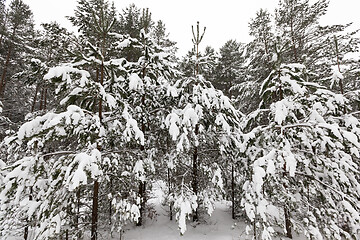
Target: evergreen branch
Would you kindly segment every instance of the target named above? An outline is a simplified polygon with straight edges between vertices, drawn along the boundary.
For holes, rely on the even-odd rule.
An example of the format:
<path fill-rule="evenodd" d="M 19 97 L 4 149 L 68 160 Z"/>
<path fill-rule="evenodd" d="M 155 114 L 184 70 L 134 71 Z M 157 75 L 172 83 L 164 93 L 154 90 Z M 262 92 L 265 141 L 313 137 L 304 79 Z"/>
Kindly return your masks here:
<path fill-rule="evenodd" d="M 76 154 L 76 152 L 72 151 L 57 151 L 59 152 L 48 153 L 40 155 L 40 157 L 46 157 L 60 155 L 67 155 Z"/>
<path fill-rule="evenodd" d="M 296 171 L 295 173 L 301 176 L 307 177 L 308 178 L 312 180 L 314 180 L 326 187 L 328 188 L 339 195 L 344 199 L 346 199 L 350 201 L 350 202 L 354 201 L 345 194 L 341 192 L 340 192 L 329 185 L 314 177 L 315 176 L 307 175 L 307 174 Z"/>

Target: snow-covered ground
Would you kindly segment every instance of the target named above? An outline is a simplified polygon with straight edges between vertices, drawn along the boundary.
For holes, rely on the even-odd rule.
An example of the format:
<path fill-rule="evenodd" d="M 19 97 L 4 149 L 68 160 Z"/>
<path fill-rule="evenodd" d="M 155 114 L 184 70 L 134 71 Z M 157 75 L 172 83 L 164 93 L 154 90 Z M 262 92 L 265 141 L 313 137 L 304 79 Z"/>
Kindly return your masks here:
<path fill-rule="evenodd" d="M 199 224 L 195 224 L 190 221 L 187 224 L 187 231 L 181 236 L 178 228 L 178 224 L 175 220 L 171 221 L 165 208 L 161 203 L 163 198 L 161 189 L 154 184 L 154 198 L 148 201 L 153 205 L 157 215 L 154 219 L 148 219 L 143 227 L 128 226 L 121 240 L 249 240 L 253 237 L 245 234 L 246 223 L 241 220 L 233 220 L 231 217 L 230 206 L 230 202 L 223 201 L 216 203 L 216 208 L 211 217 L 205 214 L 202 217 L 202 219 Z M 306 238 L 296 237 L 293 240 L 302 240 Z M 111 239 L 121 239 L 118 235 Z M 107 238 L 103 236 L 105 240 L 112 238 Z"/>
<path fill-rule="evenodd" d="M 174 220 L 170 221 L 166 213 L 160 204 L 154 205 L 159 215 L 153 220 L 148 220 L 145 226 L 140 228 L 133 228 L 127 231 L 124 236 L 126 240 L 151 240 L 155 239 L 160 240 L 178 239 L 189 240 L 215 240 L 222 239 L 220 240 L 247 239 L 245 235 L 245 223 L 239 224 L 232 220 L 229 212 L 229 208 L 225 202 L 216 203 L 216 209 L 210 218 L 208 216 L 199 224 L 193 224 L 192 222 L 188 222 L 187 227 L 187 231 L 181 237 L 177 224 Z"/>
<path fill-rule="evenodd" d="M 163 191 L 160 190 L 161 183 L 158 183 L 158 185 L 154 184 L 153 198 L 148 201 L 153 206 L 156 211 L 156 215 L 151 219 L 147 219 L 144 225 L 140 227 L 133 226 L 135 224 L 129 224 L 125 229 L 125 231 L 120 238 L 119 233 L 114 233 L 111 235 L 107 232 L 99 232 L 99 240 L 251 240 L 253 236 L 245 234 L 246 223 L 242 220 L 234 220 L 231 218 L 230 203 L 225 201 L 217 202 L 216 204 L 216 208 L 211 217 L 203 213 L 200 223 L 195 224 L 189 220 L 187 223 L 187 231 L 181 236 L 178 228 L 178 224 L 174 219 L 170 222 L 166 207 L 161 204 L 163 197 Z M 14 237 L 7 240 L 18 240 L 23 239 L 23 237 Z M 294 237 L 293 240 L 303 240 L 306 238 L 298 237 Z M 274 238 L 274 240 L 278 240 L 280 238 Z M 85 237 L 85 240 L 89 239 Z"/>

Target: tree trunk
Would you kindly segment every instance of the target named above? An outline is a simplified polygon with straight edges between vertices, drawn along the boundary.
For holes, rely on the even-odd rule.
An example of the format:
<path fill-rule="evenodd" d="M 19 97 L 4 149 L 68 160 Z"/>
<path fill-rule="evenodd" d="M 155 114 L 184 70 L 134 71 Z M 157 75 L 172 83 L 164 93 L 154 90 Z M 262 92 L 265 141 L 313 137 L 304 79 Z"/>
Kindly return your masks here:
<path fill-rule="evenodd" d="M 139 186 L 139 194 L 141 199 L 140 216 L 137 223 L 137 226 L 142 226 L 143 222 L 145 209 L 146 205 L 146 197 L 145 195 L 146 191 L 145 186 L 146 188 L 146 182 L 144 181 L 145 182 L 140 181 Z M 146 128 L 145 123 L 145 117 L 143 113 L 141 121 L 141 129 L 145 138 L 145 132 Z M 141 104 L 144 108 L 145 106 L 145 92 L 142 96 L 141 100 Z M 146 66 L 144 66 L 144 67 L 142 70 L 142 75 L 143 79 L 145 78 L 146 74 Z M 140 149 L 141 151 L 145 153 L 145 146 L 141 144 Z"/>
<path fill-rule="evenodd" d="M 291 239 L 292 239 L 291 223 L 290 216 L 290 212 L 285 202 L 284 209 L 285 222 L 286 236 Z M 286 173 L 286 163 L 284 163 L 283 168 L 283 177 L 285 178 L 287 174 Z M 285 183 L 284 184 L 284 188 L 286 189 L 287 187 Z"/>
<path fill-rule="evenodd" d="M 168 185 L 169 197 L 170 195 L 172 190 L 171 189 L 171 172 L 169 167 L 168 169 Z M 171 201 L 169 205 L 169 209 L 170 221 L 174 220 L 173 219 L 172 204 L 172 203 Z"/>
<path fill-rule="evenodd" d="M 80 229 L 79 225 L 80 221 L 79 222 L 80 212 L 80 204 L 81 204 L 80 200 L 81 194 L 80 190 L 80 186 L 79 186 L 76 194 L 77 202 L 77 206 L 75 220 L 75 226 L 77 233 L 77 238 L 80 239 L 81 237 Z"/>
<path fill-rule="evenodd" d="M 47 102 L 47 89 L 45 86 L 44 93 L 44 97 L 43 110 L 47 109 L 46 108 Z"/>
<path fill-rule="evenodd" d="M 0 85 L 0 96 L 1 98 L 4 94 L 6 83 L 6 76 L 8 67 L 10 62 L 10 58 L 12 51 L 12 46 L 10 46 L 9 50 L 8 48 L 8 53 L 6 59 L 5 66 L 4 66 L 1 78 Z"/>
<path fill-rule="evenodd" d="M 257 236 L 256 225 L 256 219 L 254 219 L 253 226 L 253 239 L 256 240 L 257 240 Z"/>
<path fill-rule="evenodd" d="M 44 94 L 44 89 L 42 88 L 40 95 L 40 103 L 39 110 L 43 110 L 43 106 Z"/>
<path fill-rule="evenodd" d="M 26 223 L 26 225 L 24 231 L 24 240 L 27 240 L 28 239 L 29 227 L 29 221 L 27 218 Z M 30 188 L 29 200 L 31 201 L 32 199 L 32 188 Z"/>
<path fill-rule="evenodd" d="M 109 223 L 111 227 L 112 221 L 112 201 L 110 198 L 109 203 Z M 110 191 L 112 197 L 112 177 L 110 177 Z M 112 235 L 112 232 L 111 233 Z"/>
<path fill-rule="evenodd" d="M 193 191 L 196 197 L 198 196 L 198 147 L 196 146 L 194 146 L 193 159 L 193 176 L 192 183 Z M 193 216 L 193 221 L 198 221 L 198 206 Z M 199 127 L 198 123 L 195 127 L 195 135 L 198 135 Z"/>
<path fill-rule="evenodd" d="M 93 197 L 92 202 L 93 200 L 92 209 L 92 216 L 91 233 L 91 240 L 97 240 L 97 229 L 98 211 L 98 202 L 99 186 L 99 182 L 96 180 L 95 179 L 93 190 Z"/>
<path fill-rule="evenodd" d="M 99 182 L 96 180 L 95 180 L 93 189 L 93 196 L 92 215 L 91 234 L 91 240 L 97 240 L 97 233 L 98 213 L 98 206 L 99 186 Z M 100 85 L 103 85 L 104 75 L 104 66 L 103 62 L 102 62 L 100 70 Z M 98 111 L 100 122 L 102 122 L 102 98 L 100 98 L 99 101 L 99 113 Z M 101 146 L 97 146 L 99 150 L 101 150 Z"/>
<path fill-rule="evenodd" d="M 28 222 L 26 226 L 25 225 L 24 234 L 24 240 L 27 240 L 28 236 Z"/>
<path fill-rule="evenodd" d="M 34 112 L 37 98 L 38 91 L 39 89 L 39 85 L 38 84 L 36 85 L 35 94 L 33 98 L 33 101 L 31 109 L 31 112 Z"/>
<path fill-rule="evenodd" d="M 339 73 L 341 73 L 340 62 L 339 56 L 340 52 L 339 54 L 338 40 L 337 40 L 336 36 L 334 36 L 335 46 L 337 62 L 337 65 Z M 339 79 L 339 83 L 340 89 L 341 94 L 344 94 L 343 81 L 343 79 Z M 347 110 L 346 112 L 346 106 L 344 106 L 344 113 L 346 114 Z"/>
<path fill-rule="evenodd" d="M 232 197 L 232 219 L 235 219 L 235 186 L 234 171 L 234 165 L 232 165 L 231 176 L 231 181 Z"/>
<path fill-rule="evenodd" d="M 141 199 L 140 212 L 140 216 L 136 225 L 138 226 L 142 226 L 144 217 L 145 210 L 146 204 L 146 182 L 144 181 L 145 182 L 140 181 L 139 186 L 139 194 Z"/>
<path fill-rule="evenodd" d="M 286 207 L 288 206 L 284 206 L 285 219 L 285 223 L 286 235 L 288 238 L 292 239 L 292 232 L 291 225 L 290 216 L 290 212 L 288 208 Z"/>

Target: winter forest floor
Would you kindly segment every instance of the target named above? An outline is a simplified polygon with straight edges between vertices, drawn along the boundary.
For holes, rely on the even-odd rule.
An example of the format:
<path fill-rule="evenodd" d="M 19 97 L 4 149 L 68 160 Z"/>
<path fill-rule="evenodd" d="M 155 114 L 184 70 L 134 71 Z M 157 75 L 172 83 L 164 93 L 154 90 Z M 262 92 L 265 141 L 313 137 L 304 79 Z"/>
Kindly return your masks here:
<path fill-rule="evenodd" d="M 156 185 L 154 188 L 154 198 L 149 201 L 151 203 L 156 211 L 157 215 L 154 219 L 148 219 L 144 227 L 131 227 L 126 231 L 122 240 L 167 240 L 171 239 L 192 240 L 243 240 L 252 239 L 252 236 L 246 235 L 245 230 L 247 224 L 242 220 L 233 220 L 231 217 L 231 213 L 230 202 L 222 201 L 216 203 L 216 208 L 210 218 L 205 212 L 199 224 L 195 224 L 191 221 L 187 222 L 187 230 L 182 237 L 178 229 L 178 224 L 175 220 L 171 221 L 169 219 L 168 213 L 165 208 L 161 203 L 163 198 L 162 191 L 156 188 Z M 293 238 L 297 240 L 301 240 L 304 238 Z M 121 238 L 112 238 L 116 240 Z M 109 239 L 105 237 L 104 239 Z"/>
<path fill-rule="evenodd" d="M 110 234 L 110 232 L 104 231 L 99 231 L 99 240 L 251 240 L 252 236 L 245 233 L 246 224 L 243 219 L 233 220 L 231 217 L 231 203 L 226 201 L 216 202 L 216 208 L 210 218 L 205 212 L 202 215 L 200 222 L 196 224 L 190 221 L 187 222 L 187 229 L 183 236 L 181 236 L 178 227 L 178 223 L 174 219 L 170 221 L 166 207 L 162 203 L 163 197 L 163 192 L 155 183 L 153 192 L 153 196 L 148 202 L 150 206 L 152 206 L 156 213 L 152 219 L 147 219 L 144 225 L 140 227 L 133 226 L 135 224 L 130 224 L 125 228 L 125 232 L 121 236 L 117 233 Z M 295 236 L 292 240 L 303 240 L 306 238 Z M 20 240 L 24 237 L 14 237 L 7 240 Z M 284 239 L 284 240 L 289 238 L 274 238 L 274 240 Z M 85 240 L 91 239 L 86 235 Z"/>

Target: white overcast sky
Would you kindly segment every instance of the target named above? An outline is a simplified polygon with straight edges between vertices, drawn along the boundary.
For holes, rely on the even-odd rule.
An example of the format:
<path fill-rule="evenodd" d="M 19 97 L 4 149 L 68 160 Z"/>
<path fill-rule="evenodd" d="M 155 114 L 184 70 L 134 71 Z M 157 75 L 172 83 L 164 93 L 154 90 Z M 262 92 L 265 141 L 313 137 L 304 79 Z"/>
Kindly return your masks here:
<path fill-rule="evenodd" d="M 207 28 L 202 44 L 202 48 L 208 45 L 214 47 L 217 51 L 228 39 L 235 39 L 241 42 L 249 42 L 248 29 L 248 21 L 255 16 L 256 11 L 262 8 L 267 8 L 271 13 L 278 4 L 278 0 L 114 0 L 116 6 L 119 11 L 134 2 L 137 7 L 142 8 L 148 7 L 152 13 L 153 20 L 163 20 L 170 35 L 170 39 L 178 43 L 180 57 L 193 47 L 191 41 L 192 36 L 191 29 L 191 25 L 195 25 L 196 21 L 200 21 L 200 28 L 205 25 Z M 29 5 L 33 12 L 36 26 L 43 22 L 57 21 L 63 26 L 72 31 L 71 24 L 65 17 L 73 14 L 78 0 L 23 0 Z M 360 0 L 330 0 L 330 3 L 327 15 L 321 19 L 321 23 L 326 24 L 337 24 L 350 22 L 354 22 L 354 25 L 360 28 Z"/>

